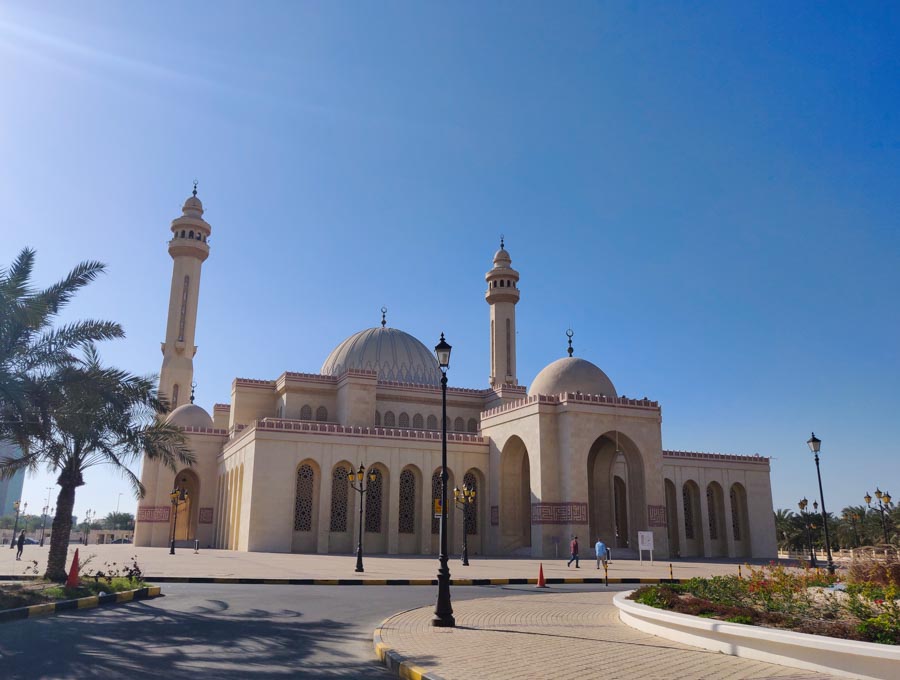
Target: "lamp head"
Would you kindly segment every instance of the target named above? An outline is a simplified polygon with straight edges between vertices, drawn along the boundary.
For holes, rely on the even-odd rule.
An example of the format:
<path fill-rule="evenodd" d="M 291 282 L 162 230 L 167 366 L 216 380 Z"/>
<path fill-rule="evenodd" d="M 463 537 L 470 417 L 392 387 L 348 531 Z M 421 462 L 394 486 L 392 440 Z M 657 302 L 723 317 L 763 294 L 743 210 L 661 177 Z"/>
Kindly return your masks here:
<path fill-rule="evenodd" d="M 889 505 L 891 502 L 891 498 L 890 494 L 886 491 L 883 493 L 882 500 L 883 500 L 885 504 Z"/>
<path fill-rule="evenodd" d="M 820 450 L 821 440 L 816 437 L 814 433 L 812 433 L 811 438 L 807 442 L 812 452 L 817 454 Z"/>
<path fill-rule="evenodd" d="M 872 497 L 867 491 L 866 494 L 864 497 L 864 499 L 867 505 L 870 505 L 871 503 Z"/>
<path fill-rule="evenodd" d="M 805 497 L 798 502 L 798 506 L 801 511 L 804 511 L 807 506 L 808 502 L 808 501 Z"/>
<path fill-rule="evenodd" d="M 876 488 L 875 496 L 880 500 L 881 500 L 883 496 L 883 492 L 881 492 L 880 488 Z"/>
<path fill-rule="evenodd" d="M 813 503 L 814 510 L 817 511 L 818 509 L 818 502 L 814 500 Z"/>
<path fill-rule="evenodd" d="M 452 348 L 450 344 L 446 342 L 443 332 L 441 333 L 440 342 L 435 347 L 435 353 L 437 357 L 440 368 L 445 371 L 447 370 L 449 366 L 450 356 Z"/>

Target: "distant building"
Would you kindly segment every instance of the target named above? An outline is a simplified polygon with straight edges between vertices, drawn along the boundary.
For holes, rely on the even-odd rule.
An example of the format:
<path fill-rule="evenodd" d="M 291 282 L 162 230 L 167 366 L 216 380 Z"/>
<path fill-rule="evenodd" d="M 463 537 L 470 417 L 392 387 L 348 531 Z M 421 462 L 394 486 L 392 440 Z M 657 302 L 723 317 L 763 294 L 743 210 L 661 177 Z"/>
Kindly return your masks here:
<path fill-rule="evenodd" d="M 197 462 L 175 474 L 157 461 L 144 459 L 141 478 L 147 492 L 138 509 L 134 543 L 139 546 L 166 546 L 171 539 L 238 551 L 350 553 L 358 540 L 359 494 L 350 490 L 348 476 L 362 462 L 370 475 L 364 510 L 365 550 L 370 553 L 435 554 L 438 550 L 441 479 L 441 369 L 425 344 L 383 320 L 337 344 L 317 374 L 286 372 L 274 379 L 234 379 L 229 404 L 215 404 L 212 416 L 193 401 L 191 390 L 201 264 L 208 258 L 210 229 L 195 191 L 172 224 L 168 249 L 174 263 L 159 389 L 176 407 L 167 420 L 184 429 Z M 774 557 L 776 553 L 769 458 L 664 450 L 659 402 L 620 396 L 609 377 L 596 364 L 575 355 L 570 341 L 566 354 L 550 352 L 551 361 L 526 388 L 516 373 L 516 306 L 520 299 L 519 276 L 502 241 L 486 277 L 485 351 L 490 347 L 489 384 L 475 389 L 449 387 L 446 417 L 449 488 L 463 485 L 477 492 L 464 514 L 448 504 L 450 544 L 457 547 L 465 529 L 470 550 L 477 554 L 549 557 L 564 552 L 573 533 L 589 546 L 599 537 L 618 550 L 636 550 L 640 532 L 651 533 L 657 554 L 699 557 Z M 259 346 L 247 350 L 267 353 L 290 344 L 290 338 L 272 338 L 261 328 Z M 578 283 L 602 290 L 620 290 L 599 272 L 579 276 Z M 290 313 L 277 297 L 255 302 L 273 314 Z M 241 309 L 218 321 L 221 332 L 241 321 Z M 422 295 L 434 282 L 410 282 L 411 296 Z M 310 332 L 327 333 L 329 329 L 310 325 Z M 237 286 L 245 273 L 233 272 Z"/>
<path fill-rule="evenodd" d="M 14 514 L 15 510 L 13 504 L 16 500 L 20 500 L 22 493 L 25 475 L 25 470 L 20 470 L 14 474 L 10 479 L 0 480 L 0 516 Z M 21 456 L 21 451 L 17 445 L 7 442 L 0 441 L 0 459 Z"/>

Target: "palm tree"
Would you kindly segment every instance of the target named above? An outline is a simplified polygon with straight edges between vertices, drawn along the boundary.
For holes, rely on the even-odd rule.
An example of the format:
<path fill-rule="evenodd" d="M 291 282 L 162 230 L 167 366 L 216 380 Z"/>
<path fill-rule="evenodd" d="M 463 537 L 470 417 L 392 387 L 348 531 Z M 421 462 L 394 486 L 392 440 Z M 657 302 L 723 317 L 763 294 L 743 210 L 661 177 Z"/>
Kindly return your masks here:
<path fill-rule="evenodd" d="M 16 442 L 26 451 L 32 438 L 45 438 L 49 431 L 48 412 L 48 399 L 59 387 L 57 369 L 72 365 L 77 360 L 73 353 L 81 344 L 125 336 L 119 324 L 105 321 L 87 320 L 56 327 L 52 326 L 53 321 L 77 291 L 95 279 L 105 268 L 102 263 L 87 260 L 77 266 L 62 280 L 43 290 L 35 289 L 31 282 L 36 252 L 25 248 L 8 268 L 0 269 L 0 438 Z"/>
<path fill-rule="evenodd" d="M 155 377 L 134 376 L 118 369 L 102 366 L 96 349 L 92 344 L 85 347 L 84 354 L 75 364 L 62 366 L 54 373 L 58 390 L 51 395 L 47 411 L 49 430 L 43 438 L 34 440 L 22 459 L 0 461 L 0 472 L 24 468 L 35 469 L 44 466 L 58 475 L 57 482 L 60 487 L 52 529 L 50 550 L 45 578 L 60 581 L 66 578 L 65 567 L 76 489 L 84 484 L 83 471 L 98 464 L 112 464 L 131 484 L 138 499 L 144 495 L 144 487 L 128 466 L 142 455 L 160 461 L 177 472 L 177 464 L 192 465 L 194 458 L 180 429 L 165 422 L 162 416 L 168 412 L 168 404 L 159 397 L 154 386 Z"/>

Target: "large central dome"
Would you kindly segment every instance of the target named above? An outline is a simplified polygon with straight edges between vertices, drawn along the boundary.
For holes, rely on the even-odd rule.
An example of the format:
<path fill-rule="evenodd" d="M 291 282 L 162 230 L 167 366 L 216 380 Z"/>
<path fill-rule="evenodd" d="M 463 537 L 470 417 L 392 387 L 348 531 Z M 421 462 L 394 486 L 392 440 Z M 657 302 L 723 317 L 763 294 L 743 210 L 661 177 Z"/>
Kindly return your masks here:
<path fill-rule="evenodd" d="M 361 331 L 347 338 L 334 349 L 322 365 L 321 374 L 337 376 L 350 369 L 377 371 L 379 380 L 440 386 L 441 372 L 435 357 L 424 344 L 414 337 L 398 329 L 385 327 L 377 327 Z"/>

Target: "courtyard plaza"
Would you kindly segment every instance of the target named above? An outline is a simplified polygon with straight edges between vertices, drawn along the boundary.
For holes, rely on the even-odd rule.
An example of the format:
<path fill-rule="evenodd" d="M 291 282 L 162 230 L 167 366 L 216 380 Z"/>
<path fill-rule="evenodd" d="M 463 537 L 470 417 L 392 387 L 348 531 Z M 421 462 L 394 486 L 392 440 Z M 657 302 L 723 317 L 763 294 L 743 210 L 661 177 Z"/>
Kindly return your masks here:
<path fill-rule="evenodd" d="M 219 677 L 387 678 L 396 676 L 377 662 L 388 647 L 430 678 L 566 678 L 570 677 L 739 678 L 822 678 L 827 676 L 705 651 L 642 633 L 622 624 L 612 603 L 613 595 L 634 585 L 558 584 L 542 590 L 530 585 L 454 586 L 452 591 L 456 628 L 444 629 L 431 627 L 436 588 L 432 586 L 375 586 L 362 589 L 353 586 L 204 583 L 164 583 L 162 598 L 100 610 L 88 610 L 6 624 L 0 637 L 0 661 L 8 678 L 150 677 L 161 672 L 200 671 Z M 354 573 L 355 556 L 279 554 L 177 548 L 174 557 L 165 549 L 115 545 L 72 546 L 69 561 L 78 547 L 80 559 L 91 558 L 86 570 L 129 564 L 133 555 L 147 576 L 289 579 L 434 579 L 437 558 L 366 556 L 364 574 Z M 467 568 L 454 559 L 450 564 L 453 578 L 535 578 L 541 563 L 547 579 L 593 577 L 603 574 L 586 553 L 579 569 L 565 567 L 567 561 L 471 557 Z M 668 578 L 669 562 L 617 558 L 614 552 L 609 578 Z M 671 561 L 676 579 L 737 572 L 739 562 Z M 47 547 L 29 546 L 21 563 L 14 560 L 14 550 L 0 550 L 0 575 L 20 575 L 36 559 L 40 571 L 46 561 Z M 53 652 L 48 654 L 42 640 L 54 639 Z"/>

